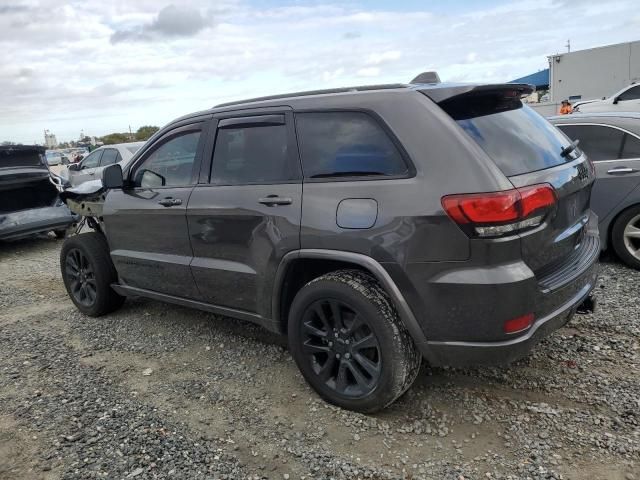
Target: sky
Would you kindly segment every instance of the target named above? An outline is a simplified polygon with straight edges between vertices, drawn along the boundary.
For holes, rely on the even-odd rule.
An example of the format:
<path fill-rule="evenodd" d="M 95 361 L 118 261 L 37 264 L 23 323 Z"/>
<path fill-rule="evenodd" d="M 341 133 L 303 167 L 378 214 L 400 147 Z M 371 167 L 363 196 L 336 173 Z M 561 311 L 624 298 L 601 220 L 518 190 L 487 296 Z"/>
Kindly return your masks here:
<path fill-rule="evenodd" d="M 504 82 L 548 67 L 546 56 L 565 51 L 568 38 L 574 50 L 640 39 L 640 11 L 635 0 L 532 0 L 399 1 L 368 0 L 335 2 L 281 0 L 67 0 L 0 0 L 0 139 L 25 143 L 44 142 L 43 129 L 49 129 L 61 142 L 79 138 L 80 132 L 97 136 L 150 124 L 161 126 L 182 115 L 212 107 L 221 102 L 292 91 L 385 83 L 407 83 L 421 71 L 436 70 L 443 81 Z"/>

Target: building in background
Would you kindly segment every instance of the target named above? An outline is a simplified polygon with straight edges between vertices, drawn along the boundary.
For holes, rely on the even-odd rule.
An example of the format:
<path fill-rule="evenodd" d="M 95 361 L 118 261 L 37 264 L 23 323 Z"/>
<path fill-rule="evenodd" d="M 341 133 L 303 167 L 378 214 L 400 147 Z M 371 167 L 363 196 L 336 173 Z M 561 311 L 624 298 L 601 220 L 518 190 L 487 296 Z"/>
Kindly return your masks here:
<path fill-rule="evenodd" d="M 567 98 L 573 103 L 580 100 L 602 99 L 611 95 L 634 82 L 640 81 L 640 41 L 635 41 L 594 48 L 549 56 L 551 102 L 558 103 Z"/>
<path fill-rule="evenodd" d="M 532 107 L 545 116 L 556 114 L 563 99 L 568 99 L 572 104 L 578 101 L 601 99 L 612 95 L 624 87 L 634 82 L 640 82 L 640 41 L 634 41 L 548 56 L 549 69 L 513 81 L 513 82 L 536 83 L 525 80 L 534 78 L 540 84 L 547 83 L 549 91 L 545 98 L 540 98 L 540 103 L 530 103 Z"/>
<path fill-rule="evenodd" d="M 45 147 L 48 149 L 53 149 L 57 148 L 58 144 L 57 140 L 55 135 L 48 130 L 44 130 Z"/>

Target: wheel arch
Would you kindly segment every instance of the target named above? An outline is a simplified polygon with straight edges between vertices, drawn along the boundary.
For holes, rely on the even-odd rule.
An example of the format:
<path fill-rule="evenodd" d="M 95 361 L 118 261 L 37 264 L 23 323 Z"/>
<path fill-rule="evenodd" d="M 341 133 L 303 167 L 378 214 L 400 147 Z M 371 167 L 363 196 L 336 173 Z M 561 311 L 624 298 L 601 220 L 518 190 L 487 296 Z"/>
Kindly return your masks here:
<path fill-rule="evenodd" d="M 277 269 L 274 284 L 274 294 L 272 298 L 272 317 L 282 333 L 286 332 L 287 328 L 289 306 L 296 293 L 310 280 L 328 272 L 347 268 L 362 270 L 374 276 L 391 299 L 404 325 L 418 348 L 427 360 L 432 360 L 426 338 L 412 310 L 394 281 L 381 264 L 371 257 L 359 253 L 334 250 L 316 249 L 304 249 L 290 252 L 284 256 Z"/>

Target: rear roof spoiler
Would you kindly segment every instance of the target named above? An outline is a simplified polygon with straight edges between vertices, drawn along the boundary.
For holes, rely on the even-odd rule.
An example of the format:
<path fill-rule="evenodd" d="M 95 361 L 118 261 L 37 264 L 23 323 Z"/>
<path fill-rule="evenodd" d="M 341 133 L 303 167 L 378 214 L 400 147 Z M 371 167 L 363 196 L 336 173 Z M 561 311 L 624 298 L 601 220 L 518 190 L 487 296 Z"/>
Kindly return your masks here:
<path fill-rule="evenodd" d="M 508 92 L 513 92 L 515 95 L 522 96 L 528 95 L 535 91 L 534 85 L 520 83 L 488 84 L 483 85 L 471 84 L 457 84 L 445 83 L 422 88 L 418 86 L 417 90 L 429 97 L 437 104 L 455 97 L 481 95 L 489 93 Z"/>

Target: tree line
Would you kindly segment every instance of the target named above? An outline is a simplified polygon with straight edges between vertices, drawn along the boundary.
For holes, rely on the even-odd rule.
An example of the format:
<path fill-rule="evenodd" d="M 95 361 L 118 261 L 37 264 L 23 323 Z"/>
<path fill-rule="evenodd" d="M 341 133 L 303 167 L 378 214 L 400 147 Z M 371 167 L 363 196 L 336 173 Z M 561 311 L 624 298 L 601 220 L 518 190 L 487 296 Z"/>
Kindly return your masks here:
<path fill-rule="evenodd" d="M 131 134 L 127 132 L 125 133 L 114 133 L 108 134 L 99 138 L 105 145 L 123 143 L 134 141 L 146 141 L 155 133 L 160 129 L 156 126 L 147 125 L 145 126 L 141 126 L 133 135 L 133 139 Z"/>

